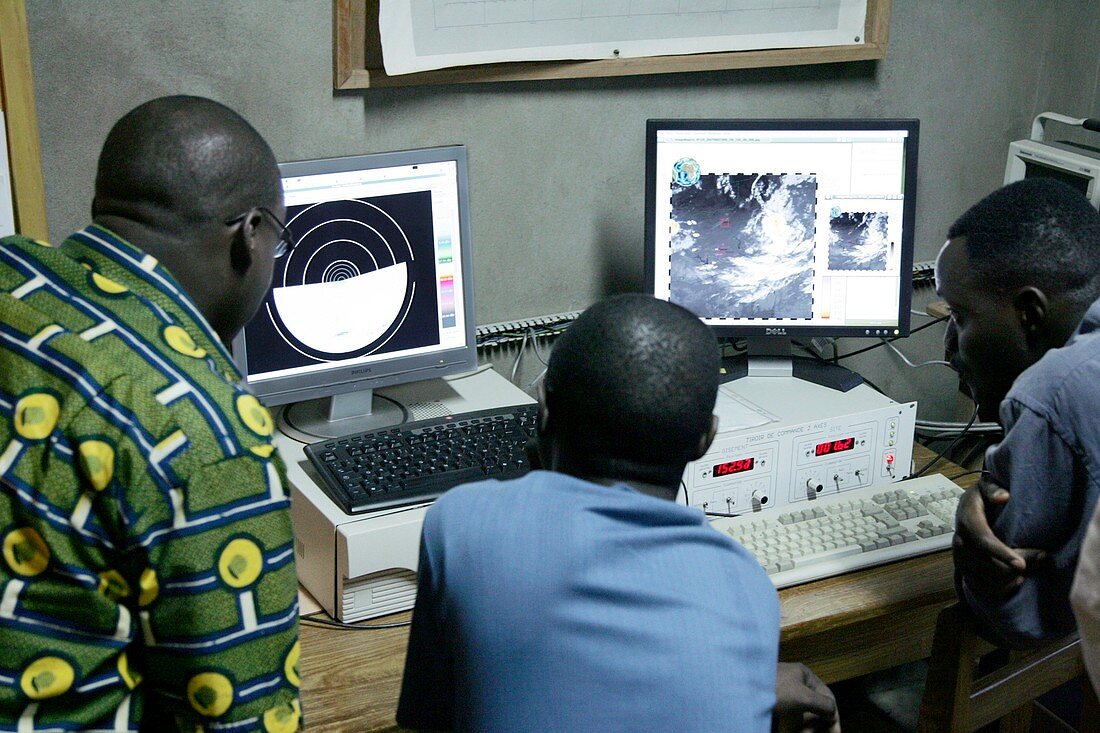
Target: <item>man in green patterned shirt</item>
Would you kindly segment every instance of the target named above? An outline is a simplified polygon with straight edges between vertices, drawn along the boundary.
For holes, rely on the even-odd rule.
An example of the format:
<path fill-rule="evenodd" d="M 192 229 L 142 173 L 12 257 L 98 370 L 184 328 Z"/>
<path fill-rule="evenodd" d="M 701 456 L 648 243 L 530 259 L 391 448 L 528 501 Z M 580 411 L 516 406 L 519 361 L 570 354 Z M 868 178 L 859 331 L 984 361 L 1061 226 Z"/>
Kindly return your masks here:
<path fill-rule="evenodd" d="M 223 105 L 196 97 L 164 97 L 139 106 L 113 126 L 100 156 L 90 225 L 55 248 L 18 236 L 3 239 L 0 252 L 0 731 L 44 729 L 294 731 L 300 727 L 296 582 L 284 467 L 272 444 L 273 423 L 267 411 L 240 385 L 240 375 L 223 347 L 252 315 L 270 284 L 274 258 L 294 244 L 280 221 L 285 214 L 278 168 L 269 146 L 248 123 Z"/>

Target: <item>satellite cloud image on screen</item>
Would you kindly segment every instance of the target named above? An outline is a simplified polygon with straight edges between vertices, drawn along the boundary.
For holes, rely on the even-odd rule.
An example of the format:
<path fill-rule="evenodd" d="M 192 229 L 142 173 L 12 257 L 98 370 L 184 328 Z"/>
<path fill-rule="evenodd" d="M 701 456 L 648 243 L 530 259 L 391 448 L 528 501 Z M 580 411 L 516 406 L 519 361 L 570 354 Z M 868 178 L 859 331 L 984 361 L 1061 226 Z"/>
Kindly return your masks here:
<path fill-rule="evenodd" d="M 811 174 L 744 173 L 699 175 L 693 184 L 686 185 L 681 171 L 678 182 L 675 177 L 671 188 L 671 300 L 704 317 L 810 319 L 812 314 L 815 219 L 817 200 L 817 178 Z"/>
<path fill-rule="evenodd" d="M 888 235 L 888 214 L 884 212 L 846 212 L 834 211 L 830 219 L 829 256 L 829 268 L 833 270 L 861 270 L 886 271 L 888 254 L 893 247 Z"/>

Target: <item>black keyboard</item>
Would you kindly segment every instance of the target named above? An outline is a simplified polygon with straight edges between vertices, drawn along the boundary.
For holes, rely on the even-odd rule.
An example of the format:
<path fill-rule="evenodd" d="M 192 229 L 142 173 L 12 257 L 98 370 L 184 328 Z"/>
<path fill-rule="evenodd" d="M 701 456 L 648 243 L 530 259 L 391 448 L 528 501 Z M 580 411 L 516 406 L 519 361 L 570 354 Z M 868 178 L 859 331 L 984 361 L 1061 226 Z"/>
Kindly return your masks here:
<path fill-rule="evenodd" d="M 326 491 L 346 513 L 358 513 L 430 501 L 454 486 L 486 478 L 506 479 L 521 476 L 530 470 L 524 446 L 535 434 L 537 405 L 531 404 L 479 411 L 406 423 L 396 427 L 364 432 L 305 446 L 305 452 L 322 477 Z"/>

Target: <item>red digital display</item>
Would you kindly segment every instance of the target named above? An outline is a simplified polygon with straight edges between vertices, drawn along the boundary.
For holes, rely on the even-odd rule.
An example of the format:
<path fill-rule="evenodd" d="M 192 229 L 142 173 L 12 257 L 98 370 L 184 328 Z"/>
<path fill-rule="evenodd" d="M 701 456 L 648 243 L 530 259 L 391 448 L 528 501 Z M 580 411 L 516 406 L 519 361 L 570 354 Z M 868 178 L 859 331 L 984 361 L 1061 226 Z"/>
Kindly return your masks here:
<path fill-rule="evenodd" d="M 824 442 L 817 445 L 815 449 L 815 455 L 819 456 L 842 452 L 850 450 L 854 448 L 854 437 L 847 438 Z"/>
<path fill-rule="evenodd" d="M 714 477 L 726 476 L 754 469 L 754 457 L 748 458 L 740 459 L 715 465 L 712 470 Z"/>

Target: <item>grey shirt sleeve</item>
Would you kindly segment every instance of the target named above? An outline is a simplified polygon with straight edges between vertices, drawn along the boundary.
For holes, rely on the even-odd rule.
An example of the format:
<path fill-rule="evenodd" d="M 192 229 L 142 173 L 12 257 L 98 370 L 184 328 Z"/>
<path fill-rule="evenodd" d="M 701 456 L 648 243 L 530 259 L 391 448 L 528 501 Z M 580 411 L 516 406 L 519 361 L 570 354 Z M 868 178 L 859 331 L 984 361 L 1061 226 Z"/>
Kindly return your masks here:
<path fill-rule="evenodd" d="M 1027 576 L 1020 590 L 1006 600 L 985 596 L 963 576 L 960 584 L 963 597 L 991 639 L 1010 646 L 1025 647 L 1072 632 L 1075 624 L 1069 602 L 1069 593 L 1083 532 L 1082 516 L 1086 499 L 1086 479 L 1077 452 L 1056 424 L 1017 401 L 1009 400 L 1002 407 L 1002 417 L 1009 428 L 1003 441 L 988 452 L 985 465 L 994 480 L 1009 490 L 1011 499 L 994 519 L 994 532 L 1011 547 L 1045 549 L 1047 560 Z"/>

